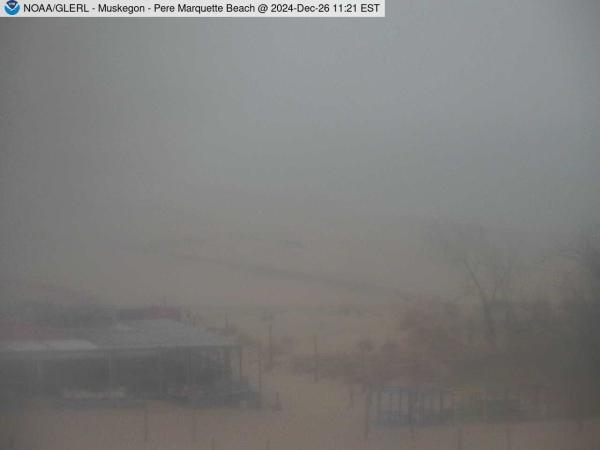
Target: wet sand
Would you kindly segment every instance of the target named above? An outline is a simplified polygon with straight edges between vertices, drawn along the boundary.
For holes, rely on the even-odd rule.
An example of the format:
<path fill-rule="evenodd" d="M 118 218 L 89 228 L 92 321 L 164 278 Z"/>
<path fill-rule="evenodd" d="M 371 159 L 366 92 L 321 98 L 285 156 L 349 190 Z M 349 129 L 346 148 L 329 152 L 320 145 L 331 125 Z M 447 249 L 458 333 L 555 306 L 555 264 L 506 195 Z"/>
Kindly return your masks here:
<path fill-rule="evenodd" d="M 371 426 L 368 440 L 364 436 L 364 395 L 356 394 L 353 408 L 349 404 L 348 388 L 338 381 L 327 379 L 314 382 L 310 374 L 299 375 L 291 373 L 285 358 L 281 358 L 279 367 L 263 376 L 265 404 L 270 406 L 278 392 L 284 409 L 276 411 L 268 407 L 262 410 L 244 409 L 212 409 L 194 410 L 164 402 L 148 403 L 147 440 L 145 428 L 144 409 L 93 410 L 89 411 L 59 410 L 51 407 L 49 402 L 37 401 L 24 411 L 0 413 L 0 449 L 10 448 L 12 435 L 15 449 L 74 450 L 179 450 L 206 449 L 217 450 L 452 450 L 600 450 L 600 420 L 586 421 L 581 428 L 573 421 L 535 422 L 516 424 L 472 424 L 461 426 L 443 426 L 409 429 Z M 393 320 L 381 312 L 358 316 L 316 312 L 296 312 L 276 317 L 273 328 L 276 341 L 283 337 L 292 338 L 295 343 L 293 353 L 309 352 L 312 334 L 318 333 L 323 352 L 350 350 L 360 338 L 368 337 L 379 341 L 393 332 Z M 264 343 L 266 326 L 258 314 L 229 316 L 231 323 Z M 257 373 L 256 355 L 249 351 L 245 355 L 244 374 L 255 382 Z"/>

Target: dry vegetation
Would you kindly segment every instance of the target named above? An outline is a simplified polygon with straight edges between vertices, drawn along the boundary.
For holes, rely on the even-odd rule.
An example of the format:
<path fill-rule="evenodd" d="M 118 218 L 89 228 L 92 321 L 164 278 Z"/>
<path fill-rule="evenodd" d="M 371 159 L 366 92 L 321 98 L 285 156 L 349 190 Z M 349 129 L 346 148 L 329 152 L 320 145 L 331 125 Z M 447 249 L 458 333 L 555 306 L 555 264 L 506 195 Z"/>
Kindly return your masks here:
<path fill-rule="evenodd" d="M 522 299 L 509 287 L 508 270 L 495 256 L 493 265 L 485 266 L 484 259 L 472 259 L 471 251 L 461 254 L 468 294 L 452 300 L 418 298 L 383 304 L 341 304 L 334 307 L 274 308 L 195 308 L 196 319 L 238 337 L 245 344 L 244 373 L 256 387 L 259 381 L 259 357 L 263 360 L 261 379 L 265 402 L 262 410 L 242 409 L 193 410 L 158 402 L 149 404 L 147 409 L 79 411 L 53 409 L 48 401 L 41 400 L 21 409 L 2 412 L 2 448 L 53 449 L 278 449 L 417 449 L 590 450 L 600 448 L 597 418 L 600 373 L 598 360 L 600 263 L 596 234 L 578 240 L 567 254 L 572 264 L 559 301 Z M 383 385 L 439 386 L 459 392 L 518 392 L 528 400 L 542 392 L 549 411 L 544 417 L 511 416 L 505 420 L 453 422 L 438 426 L 410 428 L 372 427 L 367 440 L 364 433 L 366 392 Z M 483 253 L 494 255 L 492 245 Z"/>

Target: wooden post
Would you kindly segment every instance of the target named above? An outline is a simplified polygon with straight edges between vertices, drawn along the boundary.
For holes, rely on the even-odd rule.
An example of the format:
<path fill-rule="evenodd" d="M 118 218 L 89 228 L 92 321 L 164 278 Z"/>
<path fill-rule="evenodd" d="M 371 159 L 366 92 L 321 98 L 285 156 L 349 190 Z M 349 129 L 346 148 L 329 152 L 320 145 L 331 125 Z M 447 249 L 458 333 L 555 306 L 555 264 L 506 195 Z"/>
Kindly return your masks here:
<path fill-rule="evenodd" d="M 549 409 L 548 400 L 546 391 L 544 387 L 541 387 L 540 394 L 540 405 L 538 410 L 539 414 L 543 417 L 546 417 L 547 414 Z"/>
<path fill-rule="evenodd" d="M 376 418 L 377 422 L 381 421 L 381 409 L 382 397 L 382 393 L 381 389 L 377 389 L 376 396 Z"/>
<path fill-rule="evenodd" d="M 258 354 L 258 381 L 259 407 L 262 407 L 262 354 L 262 346 L 259 345 Z"/>
<path fill-rule="evenodd" d="M 436 393 L 437 392 L 433 391 L 430 394 L 430 409 L 429 414 L 430 412 L 430 417 L 434 418 L 437 417 L 437 409 L 436 405 L 438 405 Z"/>
<path fill-rule="evenodd" d="M 507 422 L 505 428 L 506 450 L 512 450 L 512 442 L 510 425 Z"/>
<path fill-rule="evenodd" d="M 364 440 L 368 439 L 369 434 L 370 430 L 370 409 L 372 398 L 372 390 L 369 386 L 365 396 L 365 404 L 364 427 Z"/>
<path fill-rule="evenodd" d="M 487 391 L 485 391 L 483 395 L 483 416 L 484 422 L 487 422 L 489 417 L 488 416 L 488 398 Z"/>
<path fill-rule="evenodd" d="M 192 428 L 191 432 L 192 436 L 192 442 L 195 443 L 197 442 L 197 423 L 196 410 L 197 409 L 193 408 L 189 411 L 191 411 L 191 419 L 192 423 L 191 424 Z"/>
<path fill-rule="evenodd" d="M 36 360 L 34 363 L 34 368 L 35 372 L 34 377 L 33 386 L 29 386 L 32 392 L 39 394 L 44 394 L 45 387 L 44 378 L 45 380 L 44 373 L 44 362 L 41 360 Z"/>
<path fill-rule="evenodd" d="M 277 411 L 281 411 L 282 410 L 282 406 L 280 398 L 280 394 L 278 390 L 276 393 L 274 409 Z"/>
<path fill-rule="evenodd" d="M 444 412 L 445 406 L 444 402 L 445 398 L 444 399 L 445 394 L 444 391 L 440 391 L 439 398 L 439 419 L 440 421 L 444 420 Z"/>
<path fill-rule="evenodd" d="M 111 351 L 108 355 L 108 387 L 110 393 L 114 390 L 115 369 L 114 356 L 112 352 Z"/>
<path fill-rule="evenodd" d="M 242 345 L 238 346 L 238 362 L 239 378 L 240 386 L 243 382 L 243 350 Z"/>
<path fill-rule="evenodd" d="M 403 402 L 404 390 L 400 388 L 398 395 L 398 420 L 401 424 L 403 421 Z"/>
<path fill-rule="evenodd" d="M 455 392 L 452 392 L 451 396 L 452 402 L 452 419 L 455 426 L 458 418 L 457 415 L 457 401 Z"/>
<path fill-rule="evenodd" d="M 314 381 L 317 382 L 319 381 L 319 359 L 318 346 L 317 335 L 313 335 L 314 353 Z"/>
<path fill-rule="evenodd" d="M 268 352 L 267 369 L 272 371 L 274 363 L 273 346 L 273 334 L 272 336 L 273 328 L 273 324 L 270 322 L 268 326 Z"/>
<path fill-rule="evenodd" d="M 457 434 L 457 450 L 463 450 L 463 439 L 462 428 L 457 428 L 458 414 L 458 403 L 456 393 L 453 391 L 451 395 L 453 420 L 453 425 L 456 430 Z"/>
<path fill-rule="evenodd" d="M 463 450 L 463 433 L 462 428 L 458 428 L 457 431 L 457 450 Z"/>
<path fill-rule="evenodd" d="M 166 389 L 164 361 L 164 354 L 162 350 L 159 350 L 157 354 L 157 377 L 158 391 L 161 396 L 166 395 Z"/>
<path fill-rule="evenodd" d="M 186 382 L 188 390 L 189 392 L 189 389 L 192 384 L 192 352 L 191 348 L 188 348 L 185 355 L 186 359 Z"/>
<path fill-rule="evenodd" d="M 143 434 L 144 442 L 148 442 L 149 434 L 149 417 L 148 405 L 146 404 L 144 405 L 143 430 Z"/>
<path fill-rule="evenodd" d="M 419 407 L 418 405 L 419 410 L 420 422 L 423 422 L 425 414 L 425 396 L 424 392 L 420 392 L 419 394 L 418 392 L 418 401 Z"/>
<path fill-rule="evenodd" d="M 228 383 L 231 383 L 233 379 L 233 374 L 231 356 L 231 351 L 229 347 L 225 347 L 222 349 L 223 357 L 224 362 L 223 360 L 224 369 L 226 372 Z"/>
<path fill-rule="evenodd" d="M 414 413 L 413 408 L 414 410 L 414 393 L 411 391 L 407 391 L 407 398 L 408 402 L 407 407 L 408 423 L 412 428 L 414 422 L 413 417 Z"/>

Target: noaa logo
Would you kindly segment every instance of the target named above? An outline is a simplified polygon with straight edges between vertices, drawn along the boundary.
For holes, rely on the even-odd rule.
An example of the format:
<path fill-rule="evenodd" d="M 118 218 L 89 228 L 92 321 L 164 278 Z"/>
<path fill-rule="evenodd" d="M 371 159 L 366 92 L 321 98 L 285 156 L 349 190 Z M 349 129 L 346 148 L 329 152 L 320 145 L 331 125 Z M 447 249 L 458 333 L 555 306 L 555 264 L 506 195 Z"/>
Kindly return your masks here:
<path fill-rule="evenodd" d="M 17 0 L 7 0 L 6 4 L 4 7 L 6 14 L 13 16 L 19 13 L 20 9 L 20 5 L 19 5 Z"/>

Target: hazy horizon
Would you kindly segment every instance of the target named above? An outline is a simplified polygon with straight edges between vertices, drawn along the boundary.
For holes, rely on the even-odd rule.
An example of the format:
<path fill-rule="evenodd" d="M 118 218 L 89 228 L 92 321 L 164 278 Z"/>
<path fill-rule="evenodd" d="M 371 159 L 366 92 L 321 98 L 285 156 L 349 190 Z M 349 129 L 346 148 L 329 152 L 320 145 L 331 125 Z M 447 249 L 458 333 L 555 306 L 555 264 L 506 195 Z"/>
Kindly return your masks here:
<path fill-rule="evenodd" d="M 0 231 L 2 235 L 0 294 L 10 297 L 18 286 L 51 286 L 113 303 L 171 302 L 302 302 L 303 298 L 328 302 L 393 298 L 398 292 L 436 294 L 456 285 L 453 276 L 423 243 L 422 227 L 433 220 L 476 224 L 518 235 L 567 236 L 600 220 L 600 103 L 599 2 L 511 1 L 492 5 L 464 0 L 455 2 L 415 1 L 389 3 L 386 20 L 84 20 L 3 21 L 0 75 Z"/>

